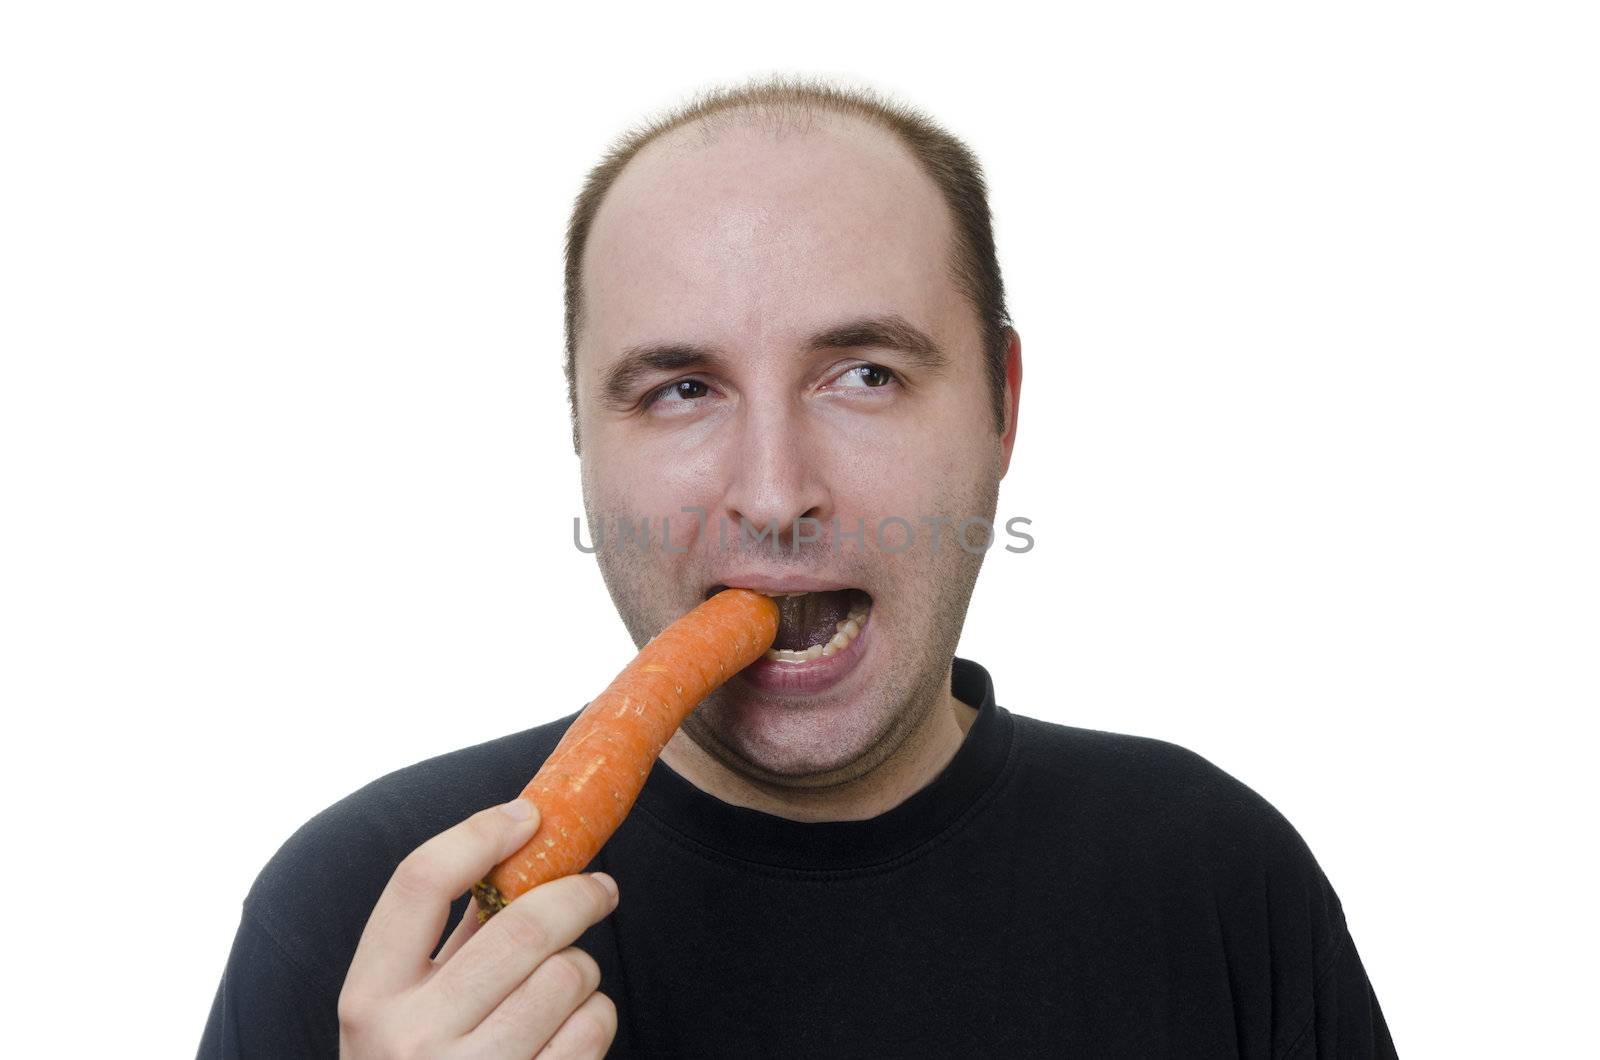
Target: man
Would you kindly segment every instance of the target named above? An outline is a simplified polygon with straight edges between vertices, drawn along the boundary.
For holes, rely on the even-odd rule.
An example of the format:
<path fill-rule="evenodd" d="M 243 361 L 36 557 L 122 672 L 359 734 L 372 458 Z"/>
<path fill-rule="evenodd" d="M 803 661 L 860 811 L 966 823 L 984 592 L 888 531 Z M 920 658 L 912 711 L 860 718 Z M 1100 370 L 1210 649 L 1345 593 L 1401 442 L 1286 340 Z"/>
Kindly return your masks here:
<path fill-rule="evenodd" d="M 1020 339 L 1007 320 L 982 177 L 967 149 L 920 115 L 867 94 L 779 79 L 710 94 L 625 139 L 590 176 L 568 231 L 568 378 L 587 514 L 607 588 L 638 645 L 723 585 L 787 594 L 776 649 L 705 700 L 667 744 L 633 811 L 585 873 L 546 883 L 479 927 L 464 892 L 535 832 L 537 814 L 515 797 L 576 716 L 419 764 L 376 781 L 313 819 L 284 846 L 252 888 L 201 1049 L 203 1055 L 490 1056 L 1391 1056 L 1394 1047 L 1331 887 L 1295 830 L 1254 792 L 1192 753 L 1168 743 L 1050 724 L 1002 709 L 982 667 L 953 657 L 1016 436 L 1022 375 Z"/>

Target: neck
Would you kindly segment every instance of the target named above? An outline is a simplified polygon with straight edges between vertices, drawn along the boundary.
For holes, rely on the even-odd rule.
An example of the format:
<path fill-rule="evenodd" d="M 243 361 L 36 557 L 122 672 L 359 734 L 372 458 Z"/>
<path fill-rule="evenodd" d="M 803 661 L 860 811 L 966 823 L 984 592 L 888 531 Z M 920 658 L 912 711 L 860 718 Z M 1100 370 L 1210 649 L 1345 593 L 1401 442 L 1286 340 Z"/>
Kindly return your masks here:
<path fill-rule="evenodd" d="M 862 778 L 828 789 L 787 789 L 757 781 L 733 771 L 695 742 L 681 727 L 662 750 L 661 760 L 699 789 L 727 803 L 799 821 L 830 821 L 865 820 L 890 810 L 934 780 L 956 754 L 977 715 L 977 709 L 957 699 L 945 684 L 941 698 L 928 709 L 898 751 Z"/>

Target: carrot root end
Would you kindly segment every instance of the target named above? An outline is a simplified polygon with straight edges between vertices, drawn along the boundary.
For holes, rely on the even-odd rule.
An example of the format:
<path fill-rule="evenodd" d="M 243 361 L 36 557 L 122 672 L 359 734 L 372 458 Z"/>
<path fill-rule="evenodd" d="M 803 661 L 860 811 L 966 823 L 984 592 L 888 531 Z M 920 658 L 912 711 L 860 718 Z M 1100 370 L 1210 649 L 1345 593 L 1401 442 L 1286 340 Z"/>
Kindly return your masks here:
<path fill-rule="evenodd" d="M 478 920 L 480 924 L 484 923 L 508 904 L 499 891 L 489 880 L 485 879 L 473 885 L 472 892 L 476 900 Z"/>

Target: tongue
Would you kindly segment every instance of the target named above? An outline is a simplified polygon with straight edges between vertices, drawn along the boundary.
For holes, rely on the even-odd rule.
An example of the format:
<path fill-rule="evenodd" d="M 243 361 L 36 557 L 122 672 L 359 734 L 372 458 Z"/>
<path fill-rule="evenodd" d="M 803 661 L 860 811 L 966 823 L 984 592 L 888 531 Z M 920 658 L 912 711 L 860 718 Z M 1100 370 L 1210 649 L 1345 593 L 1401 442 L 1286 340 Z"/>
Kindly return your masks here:
<path fill-rule="evenodd" d="M 789 650 L 803 650 L 812 646 L 824 644 L 836 634 L 838 623 L 844 620 L 849 613 L 852 601 L 852 589 L 824 592 L 814 592 L 795 597 L 780 598 L 776 601 L 780 610 L 779 626 L 773 648 Z"/>

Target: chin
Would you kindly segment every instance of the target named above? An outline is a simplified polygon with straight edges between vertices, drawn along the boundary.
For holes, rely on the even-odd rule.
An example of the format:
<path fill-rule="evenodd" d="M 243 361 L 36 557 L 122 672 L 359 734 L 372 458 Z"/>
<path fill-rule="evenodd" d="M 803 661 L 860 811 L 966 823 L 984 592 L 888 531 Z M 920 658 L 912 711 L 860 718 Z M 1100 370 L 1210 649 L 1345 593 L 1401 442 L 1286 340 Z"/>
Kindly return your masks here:
<path fill-rule="evenodd" d="M 835 689 L 825 694 L 801 696 L 789 693 L 768 693 L 747 684 L 724 686 L 713 713 L 706 719 L 718 732 L 718 739 L 749 763 L 776 778 L 795 778 L 823 776 L 847 768 L 870 753 L 893 723 L 892 710 L 881 698 L 881 684 L 876 691 L 870 683 L 852 681 L 850 691 Z M 871 669 L 863 663 L 856 671 Z"/>

